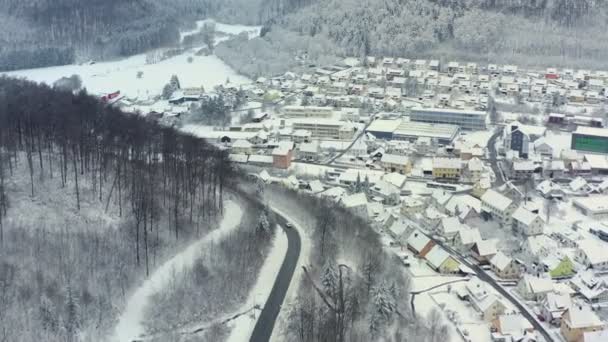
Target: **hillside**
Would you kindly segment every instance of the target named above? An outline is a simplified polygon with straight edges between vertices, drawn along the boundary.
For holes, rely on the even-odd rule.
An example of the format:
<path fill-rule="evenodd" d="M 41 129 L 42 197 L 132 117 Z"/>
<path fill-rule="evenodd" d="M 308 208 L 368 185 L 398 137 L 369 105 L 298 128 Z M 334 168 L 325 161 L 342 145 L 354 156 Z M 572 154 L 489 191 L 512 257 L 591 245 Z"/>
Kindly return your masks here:
<path fill-rule="evenodd" d="M 299 64 L 293 57 L 296 50 L 294 41 L 303 41 L 299 54 L 312 51 L 307 57 L 311 65 L 326 59 L 328 55 L 346 56 L 385 55 L 447 59 L 452 58 L 483 62 L 514 63 L 526 65 L 564 65 L 600 68 L 607 66 L 608 47 L 598 43 L 608 27 L 606 20 L 608 7 L 605 1 L 577 0 L 517 1 L 474 0 L 464 1 L 429 0 L 339 0 L 317 1 L 270 0 L 265 2 L 264 10 L 270 13 L 266 22 L 265 37 L 238 44 L 245 47 L 230 51 L 229 43 L 223 44 L 227 49 L 219 49 L 220 56 L 230 64 L 250 76 L 257 76 L 260 70 L 269 70 L 278 73 L 286 71 L 283 66 L 289 63 L 291 69 Z M 291 58 L 277 58 L 275 63 L 264 55 L 269 48 L 273 51 L 288 51 Z M 244 55 L 261 58 L 257 66 L 240 66 L 251 62 L 230 63 Z M 298 34 L 301 38 L 287 37 Z M 323 50 L 321 55 L 315 50 Z"/>
<path fill-rule="evenodd" d="M 1 77 L 0 83 L 0 216 L 0 324 L 4 341 L 103 341 L 112 331 L 116 320 L 134 286 L 147 276 L 167 258 L 214 228 L 222 211 L 224 193 L 233 171 L 226 154 L 198 139 L 161 126 L 142 117 L 126 114 L 105 105 L 85 93 L 74 94 L 26 81 Z"/>
<path fill-rule="evenodd" d="M 226 2 L 221 0 L 34 0 L 0 0 L 0 71 L 66 64 L 135 54 L 159 47 L 172 45 L 179 42 L 179 29 L 194 25 L 194 21 L 216 15 L 227 20 L 234 19 L 244 22 L 246 18 L 259 18 L 248 14 L 244 17 L 242 9 L 258 5 L 256 1 L 231 0 Z"/>

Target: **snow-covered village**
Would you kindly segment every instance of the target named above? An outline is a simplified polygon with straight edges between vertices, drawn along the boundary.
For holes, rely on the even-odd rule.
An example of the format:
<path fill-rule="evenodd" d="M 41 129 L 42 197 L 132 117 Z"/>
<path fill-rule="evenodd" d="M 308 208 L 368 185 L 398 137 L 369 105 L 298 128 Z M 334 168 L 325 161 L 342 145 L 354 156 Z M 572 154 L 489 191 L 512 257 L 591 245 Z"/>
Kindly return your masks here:
<path fill-rule="evenodd" d="M 538 66 L 476 61 L 426 54 L 345 54 L 325 64 L 298 49 L 288 72 L 247 75 L 235 70 L 222 43 L 238 40 L 250 42 L 265 34 L 266 26 L 233 24 L 207 19 L 179 31 L 179 44 L 114 59 L 89 59 L 70 64 L 0 72 L 0 103 L 0 330 L 0 340 L 11 341 L 24 330 L 23 341 L 250 341 L 607 342 L 608 330 L 608 71 L 564 64 Z M 56 120 L 47 129 L 33 110 L 19 110 L 15 103 L 28 102 L 27 90 L 42 101 L 51 101 L 53 90 L 66 97 L 58 106 L 40 105 L 54 115 L 95 102 L 95 118 Z M 54 265 L 31 274 L 20 273 L 19 259 L 33 269 L 38 257 Z M 19 306 L 32 306 L 44 329 L 28 329 L 30 313 L 19 312 Z M 80 245 L 66 241 L 82 221 L 93 238 L 80 237 Z M 36 93 L 29 83 L 9 87 L 10 78 L 41 85 Z M 30 236 L 19 231 L 28 224 L 40 227 Z M 62 274 L 61 280 L 49 280 L 47 273 Z M 108 242 L 114 235 L 121 236 L 116 246 Z M 89 267 L 104 270 L 88 275 Z"/>

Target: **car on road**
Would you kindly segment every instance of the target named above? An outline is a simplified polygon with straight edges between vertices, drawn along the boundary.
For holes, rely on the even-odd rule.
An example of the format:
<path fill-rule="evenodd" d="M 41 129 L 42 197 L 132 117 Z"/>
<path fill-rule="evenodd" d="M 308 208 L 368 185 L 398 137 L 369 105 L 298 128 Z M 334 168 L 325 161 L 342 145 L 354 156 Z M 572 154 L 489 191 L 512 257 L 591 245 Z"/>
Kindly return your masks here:
<path fill-rule="evenodd" d="M 285 227 L 290 229 L 293 228 L 293 224 L 291 222 L 287 222 L 285 226 L 287 226 Z"/>

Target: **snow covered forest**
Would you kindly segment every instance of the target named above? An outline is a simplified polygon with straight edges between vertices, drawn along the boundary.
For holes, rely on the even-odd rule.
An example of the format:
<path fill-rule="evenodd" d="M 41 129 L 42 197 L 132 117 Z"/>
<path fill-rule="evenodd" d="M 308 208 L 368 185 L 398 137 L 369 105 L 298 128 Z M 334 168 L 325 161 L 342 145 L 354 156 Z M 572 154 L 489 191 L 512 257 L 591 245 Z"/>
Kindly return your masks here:
<path fill-rule="evenodd" d="M 214 16 L 242 19 L 246 16 L 237 17 L 235 13 L 252 13 L 242 11 L 256 1 L 234 0 L 225 3 L 221 0 L 26 0 L 0 0 L 0 70 L 4 71 L 64 64 L 68 64 L 96 59 L 131 55 L 159 47 L 170 46 L 179 43 L 179 29 L 193 26 L 195 20 Z M 254 20 L 260 20 L 257 16 L 253 16 Z"/>
<path fill-rule="evenodd" d="M 298 58 L 310 50 L 311 54 L 307 56 L 307 64 L 323 64 L 318 59 L 326 59 L 326 55 L 334 54 L 344 56 L 384 55 L 418 57 L 452 58 L 479 61 L 509 62 L 522 65 L 561 65 L 577 63 L 582 66 L 595 67 L 604 67 L 608 49 L 604 44 L 598 44 L 607 28 L 608 3 L 601 0 L 496 1 L 492 0 L 464 0 L 460 1 L 440 0 L 339 0 L 317 1 L 272 0 L 265 2 L 262 10 L 269 19 L 265 22 L 264 37 L 240 43 L 237 50 L 227 43 L 221 44 L 218 50 L 220 56 L 233 67 L 250 76 L 258 76 L 268 69 L 277 73 L 286 71 L 285 64 L 289 63 L 291 68 L 298 65 Z M 269 62 L 264 51 L 268 50 L 290 55 L 268 66 Z M 293 52 L 293 33 L 300 35 L 303 42 L 301 51 Z M 242 63 L 240 57 L 245 54 L 256 57 L 256 63 Z M 332 41 L 331 48 L 327 48 L 327 40 Z M 314 52 L 321 49 L 324 53 L 320 55 Z"/>
<path fill-rule="evenodd" d="M 234 172 L 226 154 L 198 139 L 161 126 L 140 116 L 125 114 L 82 92 L 75 94 L 26 81 L 1 77 L 0 82 L 0 324 L 0 341 L 47 341 L 104 340 L 112 329 L 130 291 L 163 260 L 213 228 L 222 209 L 223 196 Z"/>
<path fill-rule="evenodd" d="M 277 333 L 278 340 L 306 342 L 327 341 L 407 341 L 438 342 L 450 340 L 446 322 L 435 310 L 426 317 L 420 317 L 411 310 L 409 294 L 411 279 L 400 270 L 403 266 L 396 257 L 385 252 L 378 235 L 366 222 L 335 203 L 278 186 L 270 185 L 263 192 L 267 201 L 281 210 L 301 214 L 296 220 L 309 223 L 304 228 L 311 239 L 310 254 L 304 274 L 300 277 L 295 300 L 284 303 L 283 330 Z"/>

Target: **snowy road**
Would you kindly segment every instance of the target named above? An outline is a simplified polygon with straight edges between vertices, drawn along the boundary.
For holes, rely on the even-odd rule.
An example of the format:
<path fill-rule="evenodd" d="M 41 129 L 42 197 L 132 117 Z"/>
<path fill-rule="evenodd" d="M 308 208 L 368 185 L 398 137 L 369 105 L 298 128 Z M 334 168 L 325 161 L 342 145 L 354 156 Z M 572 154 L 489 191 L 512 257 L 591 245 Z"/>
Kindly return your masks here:
<path fill-rule="evenodd" d="M 301 247 L 301 239 L 298 230 L 300 230 L 299 225 L 291 219 L 290 222 L 296 227 L 292 228 L 286 228 L 287 218 L 271 207 L 271 208 L 277 215 L 278 222 L 283 228 L 288 239 L 288 249 L 269 296 L 266 302 L 249 340 L 252 342 L 265 342 L 269 341 L 272 335 L 275 324 L 293 278 L 295 270 L 298 265 Z"/>
<path fill-rule="evenodd" d="M 197 257 L 200 253 L 201 248 L 210 243 L 220 239 L 238 227 L 243 213 L 240 207 L 234 201 L 227 201 L 225 208 L 225 214 L 218 229 L 214 230 L 207 235 L 167 261 L 157 269 L 152 274 L 132 295 L 127 302 L 125 310 L 119 319 L 114 336 L 111 340 L 121 342 L 130 342 L 138 338 L 145 333 L 142 322 L 149 297 L 165 287 L 169 284 L 175 273 L 192 266 Z"/>

